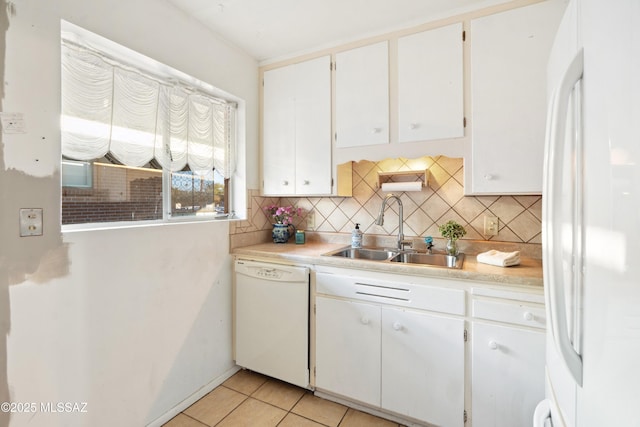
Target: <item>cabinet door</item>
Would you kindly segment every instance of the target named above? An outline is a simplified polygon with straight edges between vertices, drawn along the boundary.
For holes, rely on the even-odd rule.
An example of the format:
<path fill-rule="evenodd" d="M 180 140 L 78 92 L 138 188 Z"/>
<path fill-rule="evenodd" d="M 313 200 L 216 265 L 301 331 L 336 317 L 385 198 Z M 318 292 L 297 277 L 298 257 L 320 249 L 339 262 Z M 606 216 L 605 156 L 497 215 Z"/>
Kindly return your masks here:
<path fill-rule="evenodd" d="M 388 42 L 384 41 L 376 44 L 354 49 L 336 54 L 336 147 L 348 147 L 379 144 L 385 144 L 389 142 L 389 83 Z"/>
<path fill-rule="evenodd" d="M 331 184 L 331 83 L 330 56 L 326 56 L 297 64 L 297 85 L 295 99 L 295 155 L 295 181 L 296 195 L 310 195 L 331 194 L 332 189 Z"/>
<path fill-rule="evenodd" d="M 460 137 L 464 136 L 463 71 L 463 55 L 462 24 L 458 23 L 444 27 L 399 38 L 398 43 L 398 86 L 399 142 L 405 142 Z"/>
<path fill-rule="evenodd" d="M 321 297 L 316 297 L 316 388 L 331 392 L 375 406 L 380 406 L 380 308 L 373 305 Z"/>
<path fill-rule="evenodd" d="M 331 181 L 331 84 L 330 55 L 264 72 L 263 107 L 263 194 L 268 195 L 330 195 L 332 190 Z"/>
<path fill-rule="evenodd" d="M 546 67 L 553 40 L 566 4 L 563 0 L 550 0 L 472 20 L 470 37 L 471 49 L 472 156 L 471 161 L 472 194 L 540 194 L 542 189 L 542 178 L 546 115 Z"/>
<path fill-rule="evenodd" d="M 263 192 L 267 195 L 289 195 L 295 193 L 295 86 L 296 70 L 295 66 L 288 66 L 264 72 L 263 107 L 263 145 L 262 149 L 263 167 Z"/>
<path fill-rule="evenodd" d="M 536 405 L 544 398 L 545 358 L 545 335 L 543 331 L 536 331 L 513 327 L 474 322 L 471 338 L 472 344 L 472 371 L 471 390 L 472 410 L 471 414 L 473 427 L 507 427 L 531 425 Z"/>
<path fill-rule="evenodd" d="M 382 308 L 382 407 L 438 426 L 464 426 L 464 320 L 405 310 Z"/>

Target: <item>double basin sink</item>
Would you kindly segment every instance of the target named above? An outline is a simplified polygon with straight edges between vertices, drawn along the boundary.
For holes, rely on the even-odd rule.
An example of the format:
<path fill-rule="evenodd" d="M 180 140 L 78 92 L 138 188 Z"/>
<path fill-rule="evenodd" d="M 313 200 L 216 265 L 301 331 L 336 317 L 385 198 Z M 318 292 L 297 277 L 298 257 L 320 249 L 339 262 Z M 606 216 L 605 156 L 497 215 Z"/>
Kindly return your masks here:
<path fill-rule="evenodd" d="M 381 248 L 357 248 L 347 247 L 323 254 L 327 256 L 347 258 L 373 261 L 412 264 L 459 269 L 461 269 L 464 261 L 464 254 L 459 254 L 454 256 L 438 253 L 426 253 L 411 251 L 403 251 L 395 249 Z"/>

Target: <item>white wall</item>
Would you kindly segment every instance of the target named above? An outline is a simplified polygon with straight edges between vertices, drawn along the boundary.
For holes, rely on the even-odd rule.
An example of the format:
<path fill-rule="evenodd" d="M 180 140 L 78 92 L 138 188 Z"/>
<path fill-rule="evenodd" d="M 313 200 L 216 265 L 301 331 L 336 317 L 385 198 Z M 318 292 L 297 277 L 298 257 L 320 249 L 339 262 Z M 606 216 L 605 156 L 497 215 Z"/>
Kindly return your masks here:
<path fill-rule="evenodd" d="M 64 19 L 186 73 L 243 99 L 246 103 L 246 153 L 257 153 L 258 70 L 256 61 L 213 34 L 163 0 L 48 0 L 15 0 L 7 8 L 4 1 L 0 5 L 0 73 L 5 86 L 0 88 L 0 111 L 24 113 L 26 133 L 0 136 L 0 321 L 0 349 L 0 402 L 87 402 L 87 413 L 70 415 L 45 413 L 0 415 L 0 426 L 140 426 L 152 422 L 202 387 L 219 380 L 233 368 L 231 357 L 231 264 L 228 252 L 228 226 L 226 222 L 191 223 L 62 233 L 60 227 L 59 144 L 60 84 L 60 19 Z M 44 236 L 19 238 L 17 213 L 21 207 L 44 208 Z M 250 188 L 258 188 L 257 156 L 251 156 L 240 170 L 240 179 Z"/>
<path fill-rule="evenodd" d="M 66 415 L 40 413 L 31 421 L 30 416 L 15 414 L 10 425 L 67 426 L 142 426 L 152 421 L 193 393 L 233 368 L 231 357 L 231 277 L 227 238 L 215 238 L 229 232 L 225 222 L 213 224 L 178 224 L 169 226 L 66 233 L 64 237 L 71 263 L 69 275 L 41 284 L 27 282 L 10 288 L 11 312 L 11 331 L 8 338 L 8 377 L 12 402 L 87 402 L 87 413 Z"/>

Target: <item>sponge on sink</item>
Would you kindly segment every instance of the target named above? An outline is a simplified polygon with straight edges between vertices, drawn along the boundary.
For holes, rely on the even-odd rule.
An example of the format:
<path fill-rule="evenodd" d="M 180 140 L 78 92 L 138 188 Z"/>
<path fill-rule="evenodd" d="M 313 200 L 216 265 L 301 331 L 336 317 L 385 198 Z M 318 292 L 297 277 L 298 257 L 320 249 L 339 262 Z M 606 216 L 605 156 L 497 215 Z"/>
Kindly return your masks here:
<path fill-rule="evenodd" d="M 512 266 L 520 264 L 520 251 L 508 252 L 503 252 L 495 250 L 491 250 L 486 252 L 478 254 L 477 259 L 478 262 L 492 265 L 496 266 L 505 267 Z"/>

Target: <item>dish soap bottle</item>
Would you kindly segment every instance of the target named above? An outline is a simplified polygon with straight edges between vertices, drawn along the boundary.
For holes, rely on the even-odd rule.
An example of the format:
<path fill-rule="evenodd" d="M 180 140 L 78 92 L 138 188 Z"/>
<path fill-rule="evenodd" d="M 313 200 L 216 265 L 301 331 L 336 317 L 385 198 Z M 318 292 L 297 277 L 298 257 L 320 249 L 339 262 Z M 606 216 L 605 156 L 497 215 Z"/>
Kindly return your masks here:
<path fill-rule="evenodd" d="M 359 227 L 359 223 L 355 223 L 355 228 L 352 232 L 351 247 L 354 248 L 361 248 L 362 246 L 363 233 L 360 229 Z"/>

